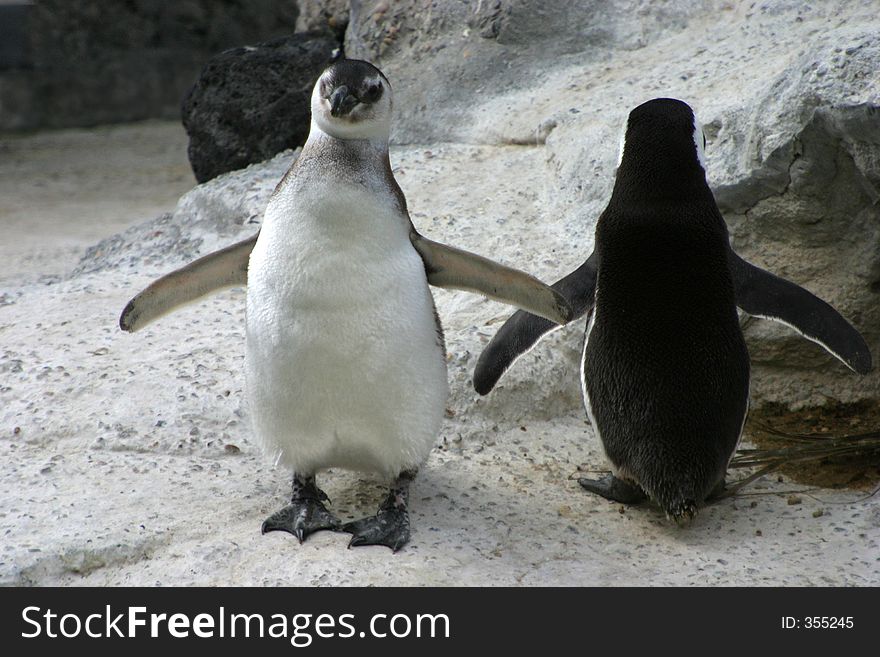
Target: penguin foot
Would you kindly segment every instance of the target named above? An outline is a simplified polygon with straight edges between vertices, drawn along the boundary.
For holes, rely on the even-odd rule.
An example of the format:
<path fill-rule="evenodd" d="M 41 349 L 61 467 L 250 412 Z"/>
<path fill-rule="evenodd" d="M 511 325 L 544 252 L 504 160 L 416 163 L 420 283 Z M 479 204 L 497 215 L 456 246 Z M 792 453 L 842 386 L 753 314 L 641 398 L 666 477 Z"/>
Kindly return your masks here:
<path fill-rule="evenodd" d="M 380 507 L 376 515 L 347 523 L 342 527 L 342 531 L 353 534 L 348 548 L 359 546 L 382 545 L 396 552 L 408 542 L 410 537 L 410 524 L 407 506 L 410 485 L 416 474 L 416 470 L 402 472 L 395 480 L 391 487 L 388 495 Z"/>
<path fill-rule="evenodd" d="M 293 496 L 290 504 L 267 518 L 263 523 L 261 530 L 263 534 L 273 531 L 285 531 L 295 535 L 301 545 L 310 534 L 323 530 L 339 531 L 341 527 L 341 521 L 327 509 L 323 502 L 329 500 L 326 494 L 315 485 L 314 477 L 304 478 L 294 474 L 293 491 Z"/>
<path fill-rule="evenodd" d="M 598 480 L 583 478 L 578 479 L 578 483 L 585 489 L 590 492 L 597 494 L 606 499 L 624 504 L 638 504 L 646 500 L 648 495 L 640 488 L 610 474 Z"/>
<path fill-rule="evenodd" d="M 342 531 L 353 534 L 348 547 L 379 545 L 388 547 L 395 553 L 408 542 L 410 537 L 410 527 L 408 511 L 404 509 L 393 509 L 380 509 L 376 515 L 347 523 L 342 527 Z"/>
<path fill-rule="evenodd" d="M 295 501 L 269 517 L 263 522 L 261 531 L 263 534 L 273 531 L 286 531 L 296 536 L 301 544 L 311 534 L 321 530 L 339 531 L 342 523 L 319 501 L 309 500 Z"/>

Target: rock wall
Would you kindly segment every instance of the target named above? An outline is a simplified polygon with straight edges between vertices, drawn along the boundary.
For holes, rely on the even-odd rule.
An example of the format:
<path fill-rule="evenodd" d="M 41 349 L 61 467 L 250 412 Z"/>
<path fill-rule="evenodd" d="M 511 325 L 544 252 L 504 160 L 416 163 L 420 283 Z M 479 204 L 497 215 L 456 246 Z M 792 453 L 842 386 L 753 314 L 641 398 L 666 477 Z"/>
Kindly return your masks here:
<path fill-rule="evenodd" d="M 24 43 L 24 53 L 4 69 L 0 65 L 0 131 L 94 125 L 158 117 L 179 118 L 180 103 L 204 63 L 216 53 L 229 48 L 271 39 L 292 32 L 298 17 L 296 0 L 181 0 L 173 2 L 98 0 L 94 1 L 40 0 L 25 6 L 24 19 L 16 18 L 16 33 Z"/>

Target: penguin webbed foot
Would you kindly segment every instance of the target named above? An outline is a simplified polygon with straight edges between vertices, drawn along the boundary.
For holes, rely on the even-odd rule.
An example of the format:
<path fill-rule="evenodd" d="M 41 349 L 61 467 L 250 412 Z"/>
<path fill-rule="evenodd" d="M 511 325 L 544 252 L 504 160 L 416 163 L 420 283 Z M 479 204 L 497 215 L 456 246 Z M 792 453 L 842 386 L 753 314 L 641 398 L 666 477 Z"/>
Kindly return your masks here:
<path fill-rule="evenodd" d="M 388 547 L 395 553 L 408 542 L 410 537 L 409 512 L 405 509 L 380 509 L 376 515 L 364 518 L 347 523 L 342 527 L 342 531 L 353 534 L 348 547 L 379 545 Z"/>
<path fill-rule="evenodd" d="M 321 530 L 340 531 L 342 525 L 341 521 L 326 508 L 323 501 L 329 501 L 327 495 L 317 487 L 313 478 L 304 478 L 294 475 L 293 494 L 290 504 L 270 516 L 263 522 L 261 530 L 263 534 L 273 531 L 285 531 L 295 536 L 301 545 L 311 534 Z"/>
<path fill-rule="evenodd" d="M 624 504 L 633 505 L 645 502 L 649 498 L 640 487 L 629 483 L 611 474 L 609 474 L 599 479 L 578 478 L 578 482 L 585 490 L 596 494 L 608 500 Z"/>
<path fill-rule="evenodd" d="M 400 475 L 392 485 L 388 495 L 375 515 L 350 522 L 342 526 L 342 531 L 352 534 L 348 548 L 375 545 L 385 546 L 396 552 L 410 540 L 410 524 L 407 506 L 410 484 L 416 472 L 407 472 Z"/>

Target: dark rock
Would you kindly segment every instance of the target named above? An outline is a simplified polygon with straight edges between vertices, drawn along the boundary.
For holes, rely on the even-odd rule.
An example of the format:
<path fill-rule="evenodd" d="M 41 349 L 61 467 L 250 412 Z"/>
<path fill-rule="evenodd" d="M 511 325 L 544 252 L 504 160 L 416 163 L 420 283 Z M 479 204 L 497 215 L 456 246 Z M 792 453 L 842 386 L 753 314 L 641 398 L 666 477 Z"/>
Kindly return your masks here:
<path fill-rule="evenodd" d="M 293 35 L 258 45 L 232 49 L 218 55 L 209 61 L 182 104 L 183 122 L 190 139 L 188 154 L 196 179 L 202 183 L 216 176 L 269 158 L 280 151 L 302 145 L 308 134 L 310 122 L 310 95 L 316 79 L 328 64 L 338 44 L 331 36 L 312 33 Z"/>

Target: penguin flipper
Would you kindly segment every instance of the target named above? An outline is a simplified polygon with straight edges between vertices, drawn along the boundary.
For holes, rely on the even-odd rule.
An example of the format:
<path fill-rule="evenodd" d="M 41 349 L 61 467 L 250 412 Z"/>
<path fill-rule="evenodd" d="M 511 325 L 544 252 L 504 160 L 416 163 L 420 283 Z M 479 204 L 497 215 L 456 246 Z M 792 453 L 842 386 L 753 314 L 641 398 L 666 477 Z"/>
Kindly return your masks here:
<path fill-rule="evenodd" d="M 572 309 L 563 295 L 535 278 L 521 271 L 510 268 L 478 255 L 430 240 L 413 231 L 410 236 L 412 244 L 423 260 L 429 284 L 439 287 L 464 290 L 479 293 L 491 298 L 526 310 L 558 324 L 565 324 L 573 319 Z"/>
<path fill-rule="evenodd" d="M 872 369 L 870 350 L 860 333 L 830 305 L 803 288 L 747 262 L 729 248 L 728 261 L 734 283 L 737 306 L 750 315 L 780 322 L 792 328 L 806 338 L 817 343 L 855 372 L 866 374 Z"/>
<path fill-rule="evenodd" d="M 179 307 L 220 289 L 247 284 L 247 277 L 249 258 L 260 232 L 257 235 L 205 256 L 156 280 L 128 302 L 119 319 L 119 327 L 126 332 L 135 332 L 160 317 Z"/>
<path fill-rule="evenodd" d="M 517 311 L 502 326 L 480 356 L 474 372 L 474 388 L 481 395 L 487 395 L 502 376 L 518 358 L 531 349 L 546 334 L 558 327 L 544 319 L 523 311 Z M 588 313 L 593 308 L 598 262 L 598 257 L 595 251 L 581 266 L 554 284 L 552 288 L 563 294 L 570 301 L 576 319 Z"/>

